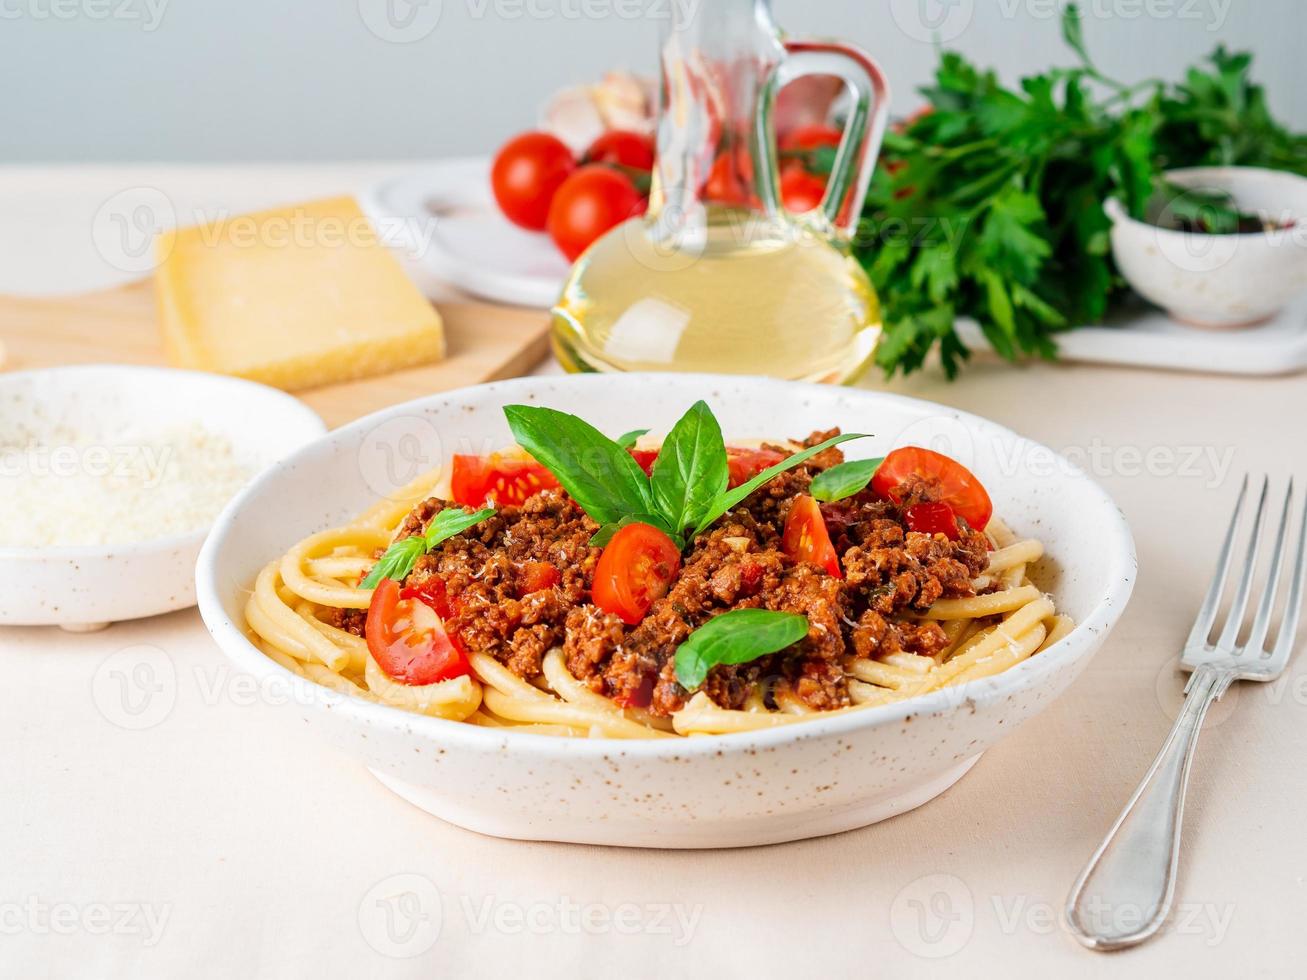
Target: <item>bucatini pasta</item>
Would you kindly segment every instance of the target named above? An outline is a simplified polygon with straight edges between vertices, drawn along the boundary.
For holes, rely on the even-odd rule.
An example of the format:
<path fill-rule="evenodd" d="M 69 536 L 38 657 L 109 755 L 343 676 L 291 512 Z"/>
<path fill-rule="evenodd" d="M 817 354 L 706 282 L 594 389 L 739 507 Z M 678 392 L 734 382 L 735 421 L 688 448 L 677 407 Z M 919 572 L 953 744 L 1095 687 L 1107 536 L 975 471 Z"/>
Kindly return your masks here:
<path fill-rule="evenodd" d="M 682 420 L 668 437 L 686 471 L 726 486 L 698 488 L 687 478 L 679 491 L 657 449 L 621 448 L 635 469 L 616 461 L 606 444 L 607 480 L 587 484 L 544 444 L 487 457 L 456 457 L 446 471 L 427 474 L 345 526 L 315 533 L 267 564 L 253 584 L 244 614 L 251 638 L 279 664 L 333 690 L 423 714 L 500 729 L 573 737 L 662 738 L 743 732 L 896 702 L 999 673 L 1050 647 L 1074 627 L 1028 575 L 1044 552 L 1039 540 L 1018 537 L 989 511 L 989 496 L 970 473 L 948 458 L 914 447 L 897 450 L 878 465 L 845 462 L 834 431 L 805 439 L 798 463 L 787 445 L 724 449 L 701 466 L 682 459 Z M 652 512 L 613 521 L 623 479 Z M 540 436 L 515 425 L 520 441 Z"/>

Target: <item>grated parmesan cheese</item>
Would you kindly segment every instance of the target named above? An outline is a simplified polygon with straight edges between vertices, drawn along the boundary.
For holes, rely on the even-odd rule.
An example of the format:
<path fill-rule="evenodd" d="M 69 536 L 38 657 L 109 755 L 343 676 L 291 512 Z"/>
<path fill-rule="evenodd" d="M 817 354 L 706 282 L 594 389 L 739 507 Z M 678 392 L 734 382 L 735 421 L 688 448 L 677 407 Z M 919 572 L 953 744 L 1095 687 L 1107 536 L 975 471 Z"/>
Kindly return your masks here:
<path fill-rule="evenodd" d="M 204 429 L 199 423 L 165 425 L 123 421 L 91 430 L 86 424 L 44 421 L 0 431 L 0 547 L 96 546 L 142 542 L 202 531 L 258 468 L 255 460 L 240 458 L 227 438 Z"/>

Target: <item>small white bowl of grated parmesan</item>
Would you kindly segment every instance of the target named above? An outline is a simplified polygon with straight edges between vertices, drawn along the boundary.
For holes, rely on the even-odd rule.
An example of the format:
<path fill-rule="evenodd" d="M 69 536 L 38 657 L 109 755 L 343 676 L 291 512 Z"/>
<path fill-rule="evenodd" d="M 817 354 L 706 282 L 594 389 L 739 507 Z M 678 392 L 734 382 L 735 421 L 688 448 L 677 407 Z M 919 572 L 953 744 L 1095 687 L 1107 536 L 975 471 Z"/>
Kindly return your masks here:
<path fill-rule="evenodd" d="M 149 367 L 91 365 L 0 374 L 0 625 L 58 625 L 77 630 L 181 609 L 195 604 L 193 565 L 213 520 L 231 498 L 260 471 L 326 431 L 323 422 L 307 406 L 287 394 L 259 384 L 214 374 Z"/>

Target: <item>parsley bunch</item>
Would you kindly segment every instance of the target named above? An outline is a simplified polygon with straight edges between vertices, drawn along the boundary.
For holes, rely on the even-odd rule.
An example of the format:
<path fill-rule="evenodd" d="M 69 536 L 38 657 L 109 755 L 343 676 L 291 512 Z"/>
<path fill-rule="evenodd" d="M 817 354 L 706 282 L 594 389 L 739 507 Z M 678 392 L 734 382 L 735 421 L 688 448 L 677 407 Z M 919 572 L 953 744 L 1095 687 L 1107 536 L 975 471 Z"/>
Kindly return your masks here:
<path fill-rule="evenodd" d="M 1286 131 L 1270 114 L 1264 90 L 1249 79 L 1251 56 L 1218 50 L 1210 57 L 1211 69 L 1193 68 L 1179 85 L 1152 80 L 1130 87 L 1101 75 L 1086 52 L 1077 5 L 1069 4 L 1062 19 L 1063 36 L 1081 63 L 1023 79 L 1017 91 L 1004 87 L 993 71 L 982 71 L 955 52 L 943 52 L 933 85 L 922 90 L 932 109 L 886 137 L 882 162 L 869 192 L 853 250 L 879 291 L 886 331 L 876 359 L 887 375 L 918 369 L 935 346 L 950 378 L 969 355 L 953 328 L 957 317 L 976 321 L 995 350 L 1010 361 L 1024 354 L 1055 358 L 1057 332 L 1100 321 L 1126 289 L 1112 262 L 1104 200 L 1114 196 L 1135 216 L 1141 218 L 1165 168 L 1214 164 L 1262 166 L 1307 173 L 1307 136 Z"/>

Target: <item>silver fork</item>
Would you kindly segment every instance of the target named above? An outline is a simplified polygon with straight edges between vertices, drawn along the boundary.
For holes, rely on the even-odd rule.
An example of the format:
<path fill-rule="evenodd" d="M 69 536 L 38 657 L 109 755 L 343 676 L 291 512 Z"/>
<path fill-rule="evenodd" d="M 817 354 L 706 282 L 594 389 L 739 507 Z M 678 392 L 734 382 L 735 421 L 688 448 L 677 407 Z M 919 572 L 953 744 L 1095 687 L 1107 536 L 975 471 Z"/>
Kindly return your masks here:
<path fill-rule="evenodd" d="M 1285 670 L 1297 631 L 1307 565 L 1307 507 L 1303 513 L 1287 602 L 1273 649 L 1265 649 L 1284 561 L 1293 492 L 1292 479 L 1285 495 L 1264 590 L 1244 644 L 1237 643 L 1252 593 L 1270 480 L 1263 481 L 1242 571 L 1223 628 L 1214 643 L 1210 639 L 1217 618 L 1249 481 L 1245 476 L 1218 560 L 1215 574 L 1184 648 L 1180 666 L 1191 672 L 1183 707 L 1152 766 L 1071 890 L 1065 911 L 1072 933 L 1091 950 L 1112 950 L 1141 943 L 1159 930 L 1168 915 L 1174 895 L 1185 791 L 1200 728 L 1208 709 L 1236 680 L 1273 681 Z"/>

